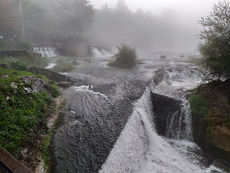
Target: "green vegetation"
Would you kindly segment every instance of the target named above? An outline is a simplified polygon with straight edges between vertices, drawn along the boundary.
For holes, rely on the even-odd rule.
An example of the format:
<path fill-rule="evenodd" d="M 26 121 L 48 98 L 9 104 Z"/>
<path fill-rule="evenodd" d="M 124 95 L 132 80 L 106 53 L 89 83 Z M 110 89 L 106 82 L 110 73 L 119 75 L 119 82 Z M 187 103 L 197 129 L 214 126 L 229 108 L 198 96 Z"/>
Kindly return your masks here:
<path fill-rule="evenodd" d="M 14 41 L 4 40 L 0 40 L 0 50 L 29 50 L 27 51 L 31 50 L 31 44 L 29 42 L 21 41 Z"/>
<path fill-rule="evenodd" d="M 8 69 L 0 68 L 0 146 L 7 150 L 16 157 L 19 157 L 20 152 L 23 146 L 27 143 L 34 139 L 37 135 L 45 133 L 44 125 L 46 122 L 46 117 L 45 113 L 48 109 L 48 106 L 51 102 L 52 96 L 59 96 L 59 91 L 55 84 L 51 85 L 49 89 L 50 93 L 46 92 L 37 93 L 29 92 L 24 88 L 31 88 L 33 84 L 29 83 L 22 82 L 21 77 L 26 76 L 35 76 L 34 74 L 24 71 L 20 71 Z"/>
<path fill-rule="evenodd" d="M 208 102 L 204 99 L 198 95 L 192 95 L 189 97 L 189 101 L 191 106 L 191 110 L 194 115 L 197 115 L 203 117 L 208 115 L 209 107 Z"/>
<path fill-rule="evenodd" d="M 45 164 L 45 170 L 46 172 L 50 172 L 50 166 L 51 158 L 49 149 L 53 134 L 54 134 L 54 129 L 51 129 L 44 139 L 43 138 L 42 145 L 42 158 Z"/>
<path fill-rule="evenodd" d="M 128 68 L 133 67 L 136 63 L 137 56 L 136 51 L 136 49 L 134 48 L 132 48 L 126 44 L 121 44 L 121 46 L 118 46 L 118 52 L 115 56 L 116 60 L 108 64 L 111 66 L 113 66 L 123 68 Z"/>
<path fill-rule="evenodd" d="M 200 22 L 201 24 L 204 28 L 202 32 L 201 33 L 201 39 L 203 39 L 205 43 L 200 46 L 200 51 L 203 56 L 204 56 L 205 60 L 205 66 L 209 68 L 212 73 L 218 77 L 218 79 L 223 76 L 229 78 L 230 76 L 230 60 L 229 56 L 230 54 L 230 50 L 229 37 L 230 39 L 229 24 L 230 13 L 229 11 L 230 7 L 230 3 L 227 1 L 220 1 L 218 4 L 214 5 L 213 11 L 212 11 L 210 15 L 205 18 L 203 18 Z"/>
<path fill-rule="evenodd" d="M 60 120 L 56 119 L 56 121 L 55 121 L 53 126 L 48 132 L 46 136 L 43 140 L 42 143 L 42 155 L 41 155 L 43 160 L 45 164 L 45 172 L 49 173 L 50 172 L 52 171 L 50 170 L 53 163 L 52 164 L 52 159 L 50 153 L 50 146 L 52 138 L 55 132 L 55 129 L 57 122 Z M 52 105 L 52 107 L 55 109 L 53 110 L 52 111 L 52 112 L 58 115 L 59 113 L 59 111 L 62 106 L 63 102 L 62 102 L 57 101 L 52 103 L 56 105 Z"/>
<path fill-rule="evenodd" d="M 17 70 L 27 70 L 28 67 L 35 66 L 40 67 L 44 67 L 48 66 L 48 60 L 47 58 L 43 58 L 39 55 L 35 54 L 29 54 L 28 56 L 18 57 L 6 57 L 1 59 L 1 64 L 6 64 L 9 68 Z"/>
<path fill-rule="evenodd" d="M 53 70 L 57 72 L 68 72 L 72 71 L 77 64 L 76 59 L 72 58 L 62 58 L 58 60 L 57 59 L 57 63 L 53 68 Z"/>
<path fill-rule="evenodd" d="M 51 95 L 55 98 L 59 96 L 60 96 L 60 92 L 59 88 L 56 84 L 56 83 L 52 84 L 50 86 L 50 91 Z"/>

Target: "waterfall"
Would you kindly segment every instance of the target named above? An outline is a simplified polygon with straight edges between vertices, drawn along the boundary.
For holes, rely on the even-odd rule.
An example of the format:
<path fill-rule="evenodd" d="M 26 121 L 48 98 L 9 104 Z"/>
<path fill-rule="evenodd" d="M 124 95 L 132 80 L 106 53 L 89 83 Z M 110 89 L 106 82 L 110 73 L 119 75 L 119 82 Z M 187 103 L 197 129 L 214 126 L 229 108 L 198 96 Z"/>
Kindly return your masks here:
<path fill-rule="evenodd" d="M 46 57 L 50 58 L 58 56 L 56 54 L 56 49 L 52 47 L 34 47 L 33 50 L 35 53 L 41 54 L 42 57 Z"/>
<path fill-rule="evenodd" d="M 96 49 L 98 48 L 91 47 L 91 51 L 94 57 L 110 57 L 114 55 L 115 54 L 113 50 L 112 51 L 108 51 L 104 49 L 100 50 Z"/>
<path fill-rule="evenodd" d="M 155 73 L 158 79 L 155 78 L 150 86 L 146 90 L 142 97 L 134 104 L 133 112 L 110 154 L 106 161 L 101 168 L 100 173 L 179 173 L 210 173 L 214 172 L 224 172 L 212 165 L 208 167 L 203 165 L 198 158 L 202 157 L 195 152 L 200 150 L 198 146 L 194 143 L 192 141 L 191 113 L 190 108 L 185 96 L 186 89 L 194 87 L 201 81 L 201 74 L 193 68 L 187 68 L 186 66 L 180 67 L 170 67 L 162 70 Z M 171 115 L 168 116 L 165 136 L 158 135 L 155 122 L 156 115 L 154 111 L 154 105 L 151 98 L 153 92 L 161 94 L 166 98 L 172 98 L 175 102 L 180 103 L 180 108 Z M 160 105 L 162 110 L 167 105 Z M 182 85 L 182 88 L 177 87 Z"/>
<path fill-rule="evenodd" d="M 134 106 L 134 111 L 127 123 L 119 138 L 116 143 L 107 160 L 100 171 L 100 173 L 149 173 L 155 172 L 168 173 L 184 173 L 195 172 L 197 173 L 204 172 L 195 162 L 185 155 L 174 149 L 174 148 L 167 140 L 160 136 L 156 133 L 155 126 L 153 122 L 154 113 L 152 112 L 150 94 L 150 90 L 148 87 L 143 95 Z"/>

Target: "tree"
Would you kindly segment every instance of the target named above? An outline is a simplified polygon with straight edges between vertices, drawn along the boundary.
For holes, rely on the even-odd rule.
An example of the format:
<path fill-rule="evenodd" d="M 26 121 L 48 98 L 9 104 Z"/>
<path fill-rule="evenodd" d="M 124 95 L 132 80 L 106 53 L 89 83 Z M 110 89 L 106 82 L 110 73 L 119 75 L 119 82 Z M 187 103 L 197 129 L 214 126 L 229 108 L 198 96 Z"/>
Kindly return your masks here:
<path fill-rule="evenodd" d="M 29 40 L 38 41 L 44 40 L 47 36 L 49 34 L 46 34 L 48 29 L 47 29 L 49 25 L 52 22 L 47 22 L 47 21 L 49 18 L 46 11 L 42 8 L 40 4 L 32 1 L 33 0 L 22 0 L 22 5 L 24 22 L 25 30 L 26 34 L 25 34 L 27 39 Z"/>
<path fill-rule="evenodd" d="M 0 34 L 5 35 L 3 36 L 11 38 L 14 37 L 16 34 L 17 36 L 19 32 L 18 28 L 20 28 L 19 16 L 17 7 L 17 3 L 13 3 L 13 1 L 9 0 L 0 0 Z"/>
<path fill-rule="evenodd" d="M 225 77 L 229 78 L 230 76 L 230 3 L 227 1 L 220 1 L 219 3 L 214 5 L 213 9 L 209 16 L 205 17 L 207 18 L 202 18 L 200 22 L 203 27 L 203 30 L 200 35 L 201 39 L 205 41 L 204 42 L 200 47 L 200 51 L 203 56 L 204 56 L 205 60 L 205 64 L 211 71 L 211 72 L 219 78 L 221 77 Z"/>
<path fill-rule="evenodd" d="M 87 30 L 90 26 L 93 21 L 93 17 L 95 13 L 95 11 L 92 5 L 91 6 L 88 0 L 60 0 L 58 1 L 57 14 L 59 15 L 61 23 L 61 29 L 65 31 L 65 33 L 75 35 L 77 34 L 81 34 Z"/>

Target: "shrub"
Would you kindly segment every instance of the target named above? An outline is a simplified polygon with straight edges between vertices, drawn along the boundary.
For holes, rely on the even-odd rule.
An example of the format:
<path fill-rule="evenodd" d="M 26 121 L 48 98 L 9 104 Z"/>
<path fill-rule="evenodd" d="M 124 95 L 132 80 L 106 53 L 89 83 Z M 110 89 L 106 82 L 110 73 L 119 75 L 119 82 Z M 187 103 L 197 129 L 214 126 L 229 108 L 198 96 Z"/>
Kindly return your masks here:
<path fill-rule="evenodd" d="M 133 67 L 136 63 L 137 55 L 136 53 L 136 49 L 134 48 L 132 48 L 126 44 L 121 44 L 121 46 L 118 46 L 118 52 L 115 56 L 116 60 L 110 63 L 109 64 L 109 65 L 118 67 L 123 68 L 128 68 Z"/>
<path fill-rule="evenodd" d="M 50 87 L 50 91 L 51 95 L 55 98 L 59 96 L 60 95 L 60 91 L 58 86 L 56 84 L 52 84 Z"/>
<path fill-rule="evenodd" d="M 43 58 L 39 55 L 31 53 L 32 54 L 28 54 L 28 56 L 16 57 L 6 57 L 1 59 L 1 64 L 5 64 L 9 66 L 11 68 L 18 70 L 25 70 L 29 67 L 34 66 L 40 67 L 44 67 L 48 66 L 48 60 L 47 58 Z"/>
<path fill-rule="evenodd" d="M 205 18 L 203 18 L 200 22 L 201 24 L 204 28 L 202 32 L 201 33 L 201 39 L 203 39 L 205 43 L 200 46 L 200 51 L 202 55 L 203 55 L 205 59 L 205 63 L 206 67 L 208 67 L 213 74 L 214 74 L 219 78 L 223 76 L 229 78 L 230 76 L 230 57 L 229 59 L 230 51 L 230 46 L 229 42 L 230 38 L 229 26 L 230 10 L 230 3 L 227 1 L 220 1 L 219 3 L 215 5 L 210 15 Z"/>
<path fill-rule="evenodd" d="M 204 99 L 202 98 L 198 95 L 193 95 L 189 97 L 189 100 L 191 108 L 192 114 L 199 116 L 206 116 L 208 115 L 209 107 L 208 102 Z"/>
<path fill-rule="evenodd" d="M 26 64 L 24 62 L 18 61 L 13 61 L 9 63 L 9 67 L 16 70 L 25 71 L 28 69 Z"/>

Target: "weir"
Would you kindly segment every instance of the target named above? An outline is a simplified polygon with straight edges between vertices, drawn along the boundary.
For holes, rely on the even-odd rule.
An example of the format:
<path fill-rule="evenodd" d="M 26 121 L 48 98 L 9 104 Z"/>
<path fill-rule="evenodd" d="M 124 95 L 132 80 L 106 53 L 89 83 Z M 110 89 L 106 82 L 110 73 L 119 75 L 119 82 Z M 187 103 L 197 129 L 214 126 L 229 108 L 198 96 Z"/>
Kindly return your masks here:
<path fill-rule="evenodd" d="M 194 66 L 182 65 L 171 65 L 157 70 L 151 82 L 134 78 L 131 71 L 131 76 L 124 77 L 124 73 L 112 80 L 108 80 L 102 81 L 104 76 L 100 76 L 101 85 L 96 82 L 91 86 L 74 87 L 70 92 L 68 101 L 62 112 L 64 121 L 57 131 L 54 138 L 54 150 L 57 163 L 56 168 L 56 173 L 68 172 L 93 173 L 97 172 L 104 173 L 153 173 L 157 172 L 168 173 L 188 173 L 192 172 L 201 173 L 210 173 L 219 170 L 211 164 L 204 164 L 202 160 L 206 160 L 200 149 L 192 140 L 191 111 L 186 96 L 187 91 L 197 86 L 201 80 L 202 74 Z M 93 82 L 98 77 L 94 76 L 90 82 Z M 87 81 L 90 81 L 90 75 L 87 75 Z M 223 173 L 223 171 L 218 172 Z"/>

